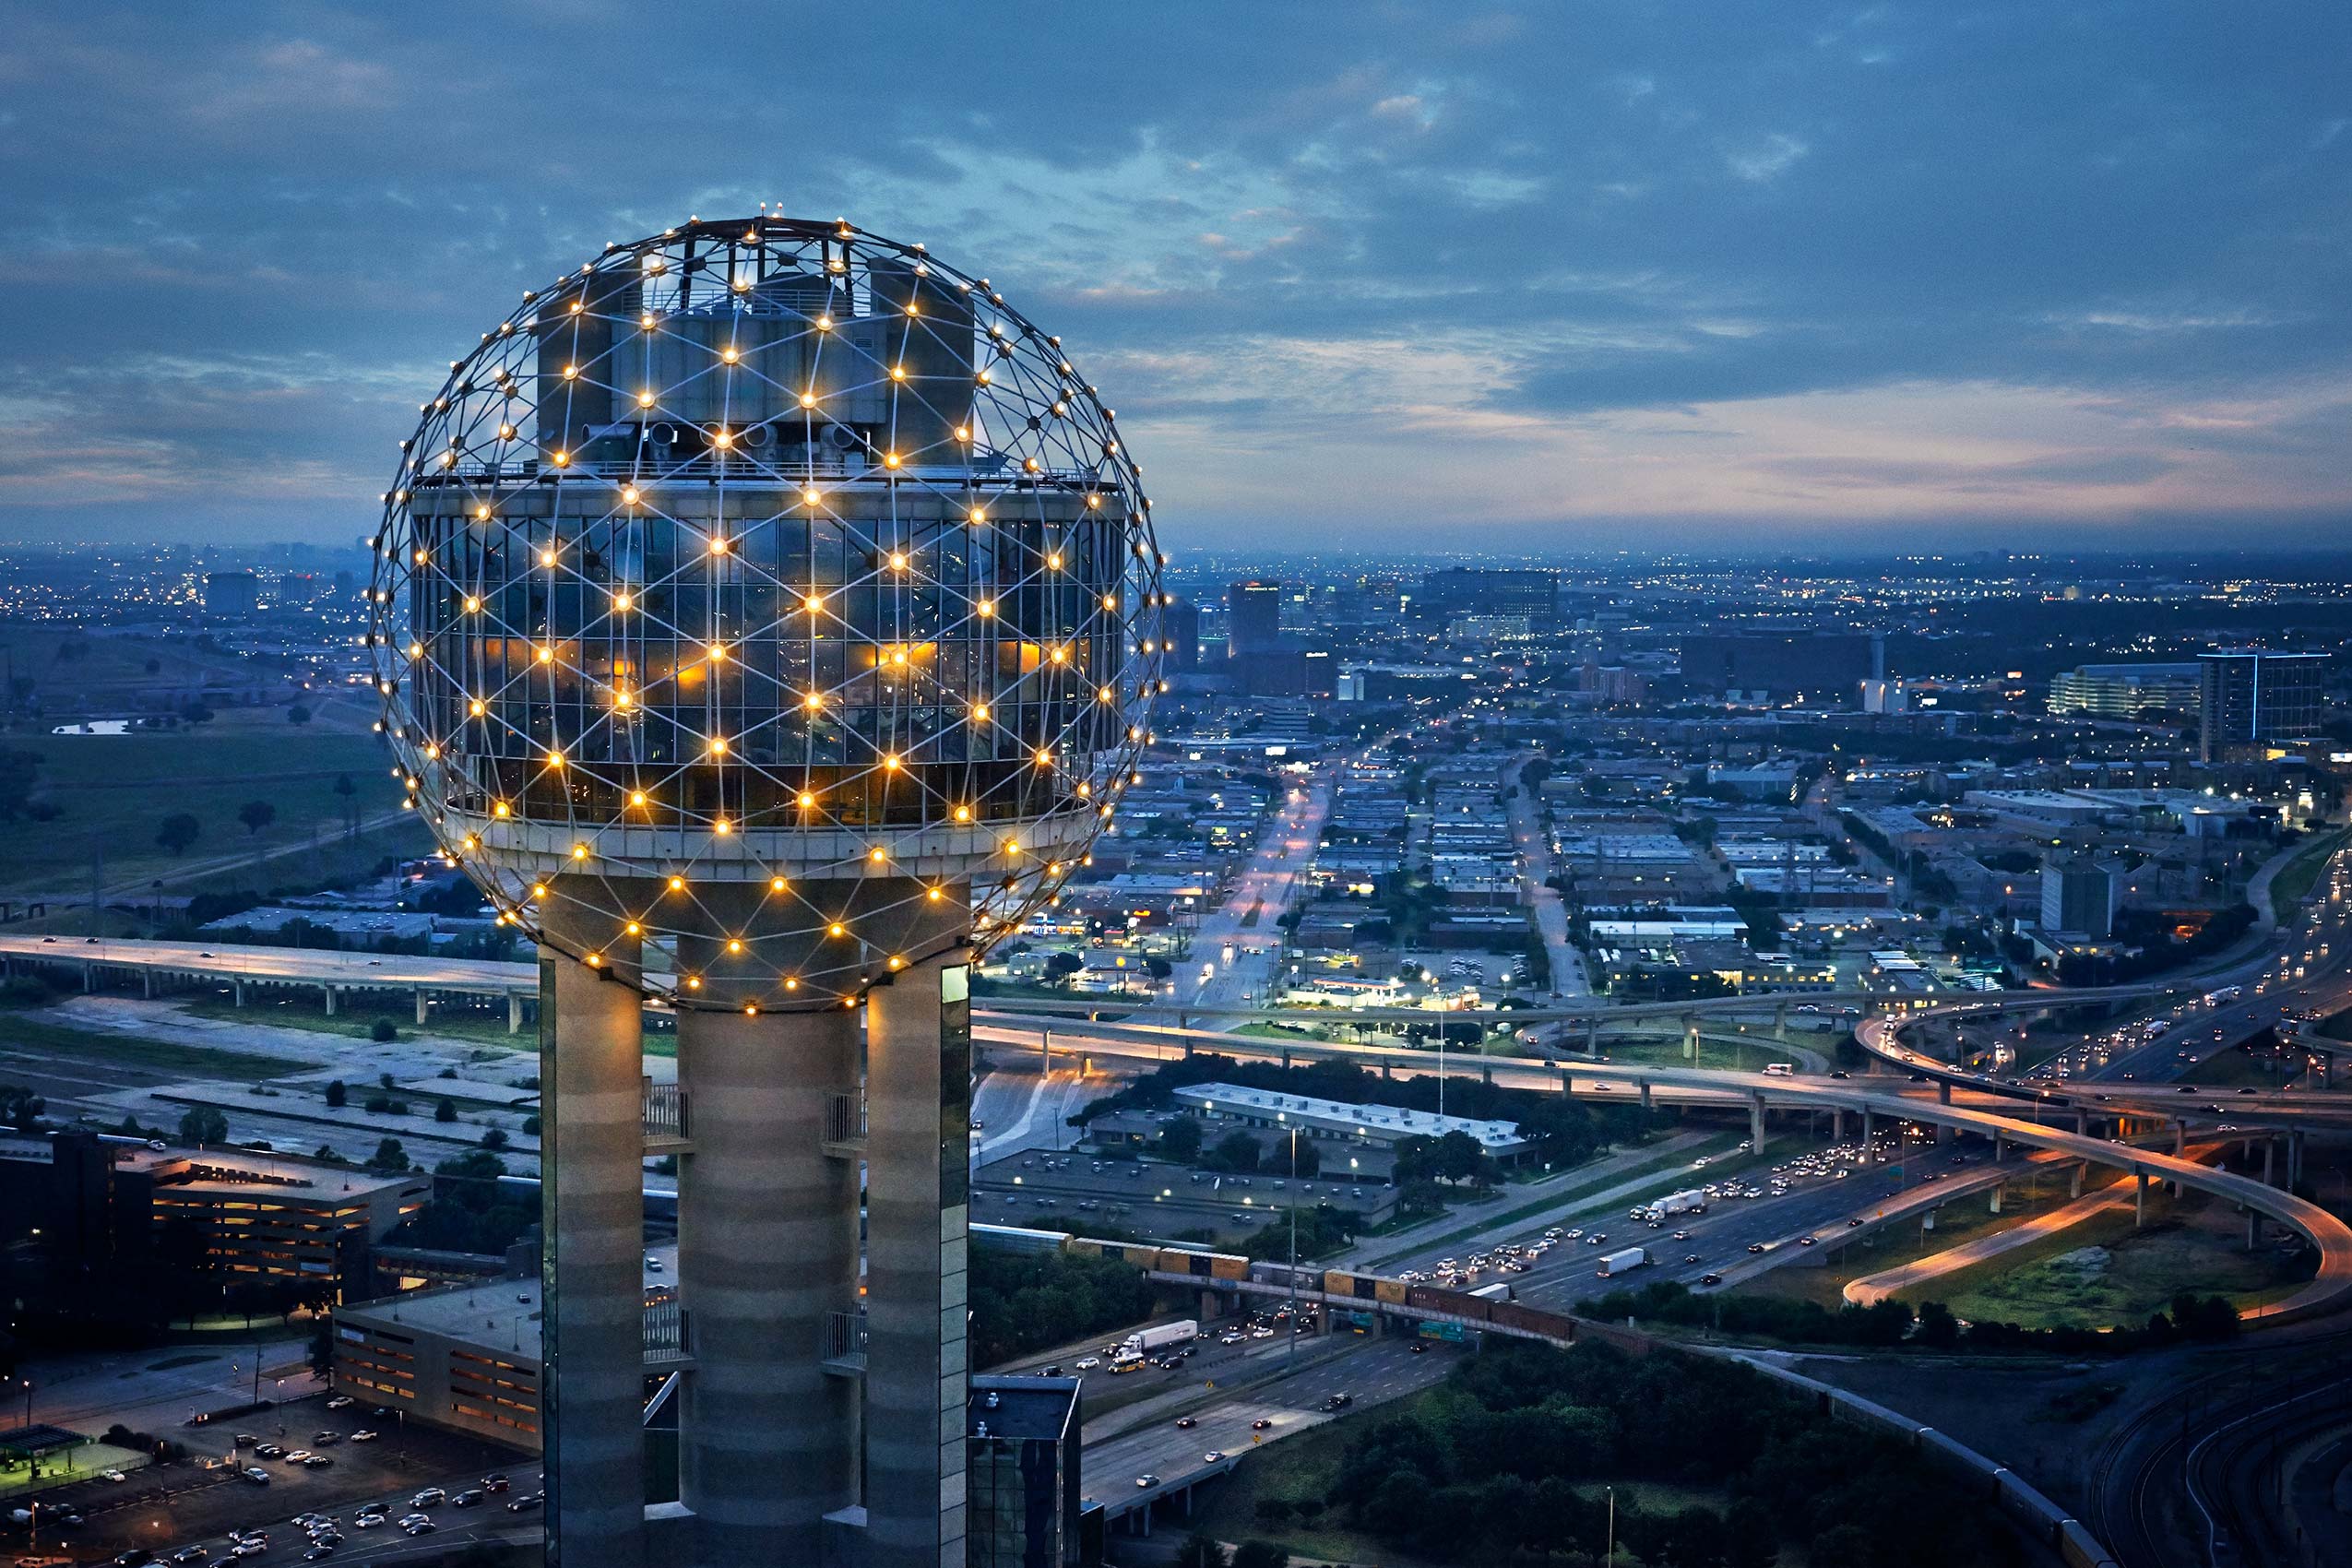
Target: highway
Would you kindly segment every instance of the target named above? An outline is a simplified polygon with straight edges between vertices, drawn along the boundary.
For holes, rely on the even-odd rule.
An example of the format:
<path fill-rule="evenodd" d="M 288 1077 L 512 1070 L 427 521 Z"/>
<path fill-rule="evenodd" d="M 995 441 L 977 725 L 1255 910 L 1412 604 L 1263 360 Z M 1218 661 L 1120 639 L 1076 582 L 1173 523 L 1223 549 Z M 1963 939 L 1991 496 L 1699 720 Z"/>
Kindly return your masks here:
<path fill-rule="evenodd" d="M 1510 824 L 1521 855 L 1521 883 L 1525 901 L 1532 908 L 1550 967 L 1551 995 L 1562 998 L 1590 996 L 1591 991 L 1583 955 L 1569 940 L 1570 922 L 1562 896 L 1548 884 L 1553 869 L 1550 836 L 1543 824 L 1540 802 L 1523 776 L 1528 759 L 1523 759 L 1513 777 L 1518 787 L 1508 802 Z"/>
<path fill-rule="evenodd" d="M 1326 760 L 1277 803 L 1266 829 L 1230 885 L 1225 901 L 1201 921 L 1193 940 L 1191 962 L 1178 971 L 1177 984 L 1194 1005 L 1242 1011 L 1234 1017 L 1234 1025 L 1246 1020 L 1250 1004 L 1265 1001 L 1279 988 L 1282 932 L 1278 923 L 1313 861 L 1332 801 L 1337 766 Z M 1229 964 L 1223 956 L 1229 947 L 1235 956 Z"/>

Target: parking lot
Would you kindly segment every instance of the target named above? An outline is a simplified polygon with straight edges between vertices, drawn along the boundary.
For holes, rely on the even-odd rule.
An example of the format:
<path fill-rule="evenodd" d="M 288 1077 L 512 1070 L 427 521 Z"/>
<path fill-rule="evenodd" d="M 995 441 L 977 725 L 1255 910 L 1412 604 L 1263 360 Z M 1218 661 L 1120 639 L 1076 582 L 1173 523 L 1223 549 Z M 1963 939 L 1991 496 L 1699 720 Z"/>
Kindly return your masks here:
<path fill-rule="evenodd" d="M 234 1431 L 293 1449 L 307 1448 L 334 1458 L 331 1467 L 315 1467 L 252 1456 L 252 1446 L 239 1447 L 242 1466 L 204 1468 L 192 1462 L 130 1472 L 123 1482 L 94 1479 L 44 1493 L 42 1514 L 77 1512 L 85 1522 L 77 1528 L 42 1523 L 38 1544 L 44 1551 L 65 1550 L 86 1561 L 101 1561 L 136 1548 L 165 1553 L 195 1542 L 221 1540 L 232 1528 L 267 1527 L 280 1545 L 289 1534 L 284 1522 L 299 1512 L 341 1510 L 357 1502 L 494 1472 L 510 1473 L 522 1491 L 538 1491 L 538 1457 L 470 1437 L 409 1424 L 363 1404 L 329 1412 L 324 1393 L 235 1420 Z M 35 1545 L 30 1526 L 11 1521 L 0 1539 L 0 1550 L 28 1553 Z M 267 1486 L 242 1478 L 243 1466 L 257 1467 L 271 1477 Z M 362 1429 L 379 1432 L 374 1443 L 351 1443 L 350 1435 Z M 321 1431 L 336 1433 L 340 1441 L 317 1448 L 314 1438 Z"/>
<path fill-rule="evenodd" d="M 1160 1163 L 1096 1159 L 1087 1154 L 1027 1151 L 980 1166 L 974 1182 L 974 1218 L 982 1222 L 1086 1232 L 1090 1222 L 1154 1237 L 1174 1237 L 1203 1231 L 1214 1234 L 1214 1245 L 1231 1245 L 1282 1215 L 1290 1202 L 1353 1208 L 1371 1224 L 1393 1204 L 1393 1192 L 1380 1184 L 1309 1180 L 1296 1182 L 1261 1173 L 1247 1177 L 1224 1176 Z"/>

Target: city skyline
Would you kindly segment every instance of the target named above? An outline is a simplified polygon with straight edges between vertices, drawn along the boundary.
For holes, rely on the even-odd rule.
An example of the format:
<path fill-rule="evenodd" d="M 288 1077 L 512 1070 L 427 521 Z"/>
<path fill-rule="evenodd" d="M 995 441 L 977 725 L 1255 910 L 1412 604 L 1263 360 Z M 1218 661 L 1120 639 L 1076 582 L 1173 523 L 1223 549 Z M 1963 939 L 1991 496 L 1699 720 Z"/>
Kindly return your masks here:
<path fill-rule="evenodd" d="M 27 22 L 0 63 L 11 84 L 8 237 L 21 300 L 0 375 L 9 448 L 6 527 L 17 540 L 359 539 L 395 428 L 440 379 L 445 342 L 580 254 L 685 211 L 755 207 L 978 241 L 1131 404 L 1182 546 L 1306 546 L 1335 524 L 1366 544 L 1588 550 L 1882 546 L 1890 525 L 1950 549 L 2292 547 L 2352 501 L 2332 458 L 2346 425 L 2340 201 L 2352 137 L 2328 76 L 2347 24 L 2315 5 L 2244 16 L 2091 6 L 1782 11 L 1765 18 L 1395 12 L 1359 34 L 1309 20 L 1273 37 L 1239 12 L 1166 20 L 1020 11 L 1000 25 L 943 16 L 906 28 L 883 64 L 807 74 L 744 17 L 714 16 L 676 41 L 620 30 L 624 12 L 578 3 L 493 17 L 252 6 L 195 20 L 106 7 Z M 687 168 L 655 137 L 487 135 L 469 105 L 556 89 L 567 53 L 625 42 L 649 113 L 691 98 L 701 119 Z M 810 160 L 800 125 L 872 125 Z M 1050 45 L 1058 72 L 991 69 Z M 974 90 L 898 91 L 893 82 L 953 82 L 968 62 Z M 206 489 L 222 469 L 247 476 L 226 498 Z"/>

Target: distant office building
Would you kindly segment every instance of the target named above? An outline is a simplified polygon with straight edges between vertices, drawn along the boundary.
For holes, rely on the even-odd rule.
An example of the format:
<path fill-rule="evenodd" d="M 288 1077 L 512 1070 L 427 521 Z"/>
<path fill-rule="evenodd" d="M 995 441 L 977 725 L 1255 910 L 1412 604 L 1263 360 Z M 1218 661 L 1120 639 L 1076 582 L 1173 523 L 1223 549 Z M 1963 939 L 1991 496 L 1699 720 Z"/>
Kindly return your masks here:
<path fill-rule="evenodd" d="M 1079 1512 L 1081 1504 L 1080 1382 L 1072 1378 L 973 1376 L 969 1381 L 966 1431 L 968 1509 L 966 1562 L 969 1568 L 1067 1568 L 1080 1562 Z"/>
<path fill-rule="evenodd" d="M 1686 636 L 1681 643 L 1681 674 L 1693 690 L 1749 700 L 1850 700 L 1863 680 L 1883 678 L 1883 644 L 1879 635 L 1860 633 L 1796 632 L 1710 634 Z"/>
<path fill-rule="evenodd" d="M 2061 933 L 2095 942 L 2105 941 L 2112 935 L 2120 884 L 2113 867 L 2085 856 L 2047 858 L 2040 875 L 2040 925 L 2044 933 Z"/>
<path fill-rule="evenodd" d="M 1163 608 L 1161 624 L 1166 649 L 1168 670 L 1176 672 L 1188 672 L 1200 666 L 1201 614 L 1199 607 L 1188 600 L 1172 600 Z"/>
<path fill-rule="evenodd" d="M 2324 713 L 2323 678 L 2328 656 L 2315 653 L 2278 653 L 2251 649 L 2229 649 L 2201 655 L 2202 678 L 2199 707 L 2202 760 L 2221 761 L 2231 748 L 2305 739 L 2320 734 Z"/>
<path fill-rule="evenodd" d="M 1487 616 L 1521 616 L 1541 626 L 1556 622 L 1559 603 L 1559 578 L 1556 571 L 1521 568 L 1446 568 L 1423 575 L 1417 603 L 1421 612 L 1443 621 L 1465 614 Z"/>
<path fill-rule="evenodd" d="M 1861 710 L 1871 714 L 1897 714 L 1910 711 L 1910 689 L 1902 679 L 1865 678 L 1860 683 Z"/>
<path fill-rule="evenodd" d="M 240 570 L 207 573 L 204 580 L 203 603 L 206 615 L 230 618 L 251 615 L 257 609 L 259 579 L 255 572 Z"/>
<path fill-rule="evenodd" d="M 398 1411 L 402 1418 L 533 1451 L 542 1448 L 540 1280 L 529 1277 L 410 1293 L 336 1311 L 332 1376 L 338 1390 Z"/>
<path fill-rule="evenodd" d="M 1278 583 L 1257 580 L 1230 583 L 1227 596 L 1229 657 L 1237 657 L 1275 647 L 1279 643 L 1282 588 Z"/>
<path fill-rule="evenodd" d="M 2055 676 L 2051 683 L 2047 705 L 2049 714 L 2133 719 L 2159 711 L 2189 712 L 2198 708 L 2201 690 L 2201 669 L 2196 662 L 2087 664 Z"/>
<path fill-rule="evenodd" d="M 172 1231 L 226 1284 L 275 1279 L 315 1281 L 345 1293 L 369 1280 L 369 1248 L 422 1206 L 432 1184 L 427 1176 L 390 1176 L 232 1147 L 182 1153 L 102 1142 L 93 1134 L 72 1131 L 46 1138 L 0 1141 L 0 1241 L 38 1229 L 50 1253 L 83 1265 L 148 1254 Z"/>

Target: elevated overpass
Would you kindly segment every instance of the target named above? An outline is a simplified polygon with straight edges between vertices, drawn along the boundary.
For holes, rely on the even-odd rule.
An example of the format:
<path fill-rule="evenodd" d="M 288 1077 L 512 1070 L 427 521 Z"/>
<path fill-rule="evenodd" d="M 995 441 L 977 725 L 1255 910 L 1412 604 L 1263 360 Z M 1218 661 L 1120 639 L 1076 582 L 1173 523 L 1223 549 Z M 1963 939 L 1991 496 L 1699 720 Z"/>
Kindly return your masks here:
<path fill-rule="evenodd" d="M 1747 1107 L 1755 1147 L 1765 1146 L 1767 1111 L 1796 1110 L 1887 1118 L 1977 1134 L 2003 1147 L 2012 1143 L 2120 1170 L 2137 1180 L 2142 1195 L 2152 1180 L 2209 1194 L 2303 1234 L 2321 1254 L 2320 1272 L 2302 1289 L 2254 1315 L 2278 1323 L 2332 1311 L 2352 1289 L 2352 1229 L 2324 1210 L 2263 1182 L 2177 1158 L 1954 1100 L 1954 1087 L 1996 1093 L 2008 1087 L 1943 1069 L 1940 1076 L 1893 1049 L 1900 1016 L 1865 1017 L 1856 1030 L 1864 1049 L 1937 1081 L 1937 1099 L 1908 1093 L 1879 1079 L 1823 1080 L 1709 1069 L 1430 1051 L 1321 1040 L 1266 1039 L 1189 1028 L 1090 1022 L 1055 1028 L 1032 1016 L 982 1012 L 975 1032 L 983 1043 L 1001 1043 L 1006 1034 L 1053 1027 L 1063 1047 L 1143 1060 L 1178 1059 L 1198 1049 L 1284 1061 L 1343 1060 L 1379 1070 L 1473 1075 L 1511 1087 L 1565 1089 L 1618 1085 L 1647 1105 L 1669 1094 L 1681 1102 Z M 433 992 L 505 996 L 514 1020 L 522 996 L 537 992 L 534 966 L 277 948 L 204 948 L 189 944 L 0 937 L 0 959 L 78 973 L 92 987 L 108 972 L 232 984 L 324 988 L 330 1001 L 342 990 L 415 990 L 422 1016 Z M 1985 993 L 1966 1000 L 1972 1010 L 2046 1007 L 2158 995 L 2200 982 L 2180 981 L 2075 991 Z M 1589 1004 L 1551 1010 L 1514 1010 L 1506 1016 L 1514 1023 L 1595 1014 L 1674 1016 L 1698 1008 L 1717 1011 L 1776 1004 L 1787 999 L 1731 998 L 1615 1009 Z M 2129 1107 L 2093 1108 L 2073 1098 L 2064 1104 L 2078 1123 Z M 1425 1022 L 1427 1011 L 1378 1010 Z M 1257 1020 L 1279 1020 L 1287 1015 L 1251 1010 Z M 2028 1089 L 2027 1096 L 2048 1105 L 2055 1097 Z M 1863 1000 L 1883 1005 L 1891 998 L 1869 992 Z M 2245 1111 L 2253 1114 L 2262 1097 L 2250 1097 Z"/>

